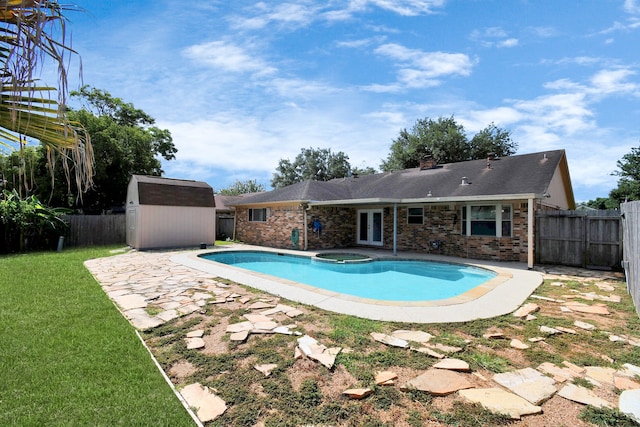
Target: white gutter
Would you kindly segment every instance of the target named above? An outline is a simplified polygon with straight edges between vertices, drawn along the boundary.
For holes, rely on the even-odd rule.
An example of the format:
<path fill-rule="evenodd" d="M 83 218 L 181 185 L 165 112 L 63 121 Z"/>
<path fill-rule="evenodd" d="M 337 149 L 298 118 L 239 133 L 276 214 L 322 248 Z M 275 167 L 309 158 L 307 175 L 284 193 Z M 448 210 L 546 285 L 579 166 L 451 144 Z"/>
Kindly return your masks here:
<path fill-rule="evenodd" d="M 401 204 L 438 203 L 492 201 L 532 199 L 540 199 L 544 197 L 544 194 L 528 193 L 522 194 L 487 195 L 460 197 L 461 196 L 439 197 L 409 198 L 400 199 L 388 198 L 349 199 L 324 201 L 309 201 L 309 206 L 324 206 L 347 205 L 387 204 Z"/>
<path fill-rule="evenodd" d="M 438 197 L 434 196 L 418 198 L 374 198 L 352 199 L 330 200 L 324 201 L 302 200 L 281 201 L 244 204 L 243 203 L 231 204 L 228 206 L 239 207 L 264 206 L 284 205 L 305 204 L 312 206 L 360 205 L 375 204 L 406 204 L 464 202 L 491 201 L 510 200 L 535 199 L 543 199 L 545 194 L 527 193 L 522 193 L 518 194 L 491 195 L 469 196 L 458 196 Z"/>

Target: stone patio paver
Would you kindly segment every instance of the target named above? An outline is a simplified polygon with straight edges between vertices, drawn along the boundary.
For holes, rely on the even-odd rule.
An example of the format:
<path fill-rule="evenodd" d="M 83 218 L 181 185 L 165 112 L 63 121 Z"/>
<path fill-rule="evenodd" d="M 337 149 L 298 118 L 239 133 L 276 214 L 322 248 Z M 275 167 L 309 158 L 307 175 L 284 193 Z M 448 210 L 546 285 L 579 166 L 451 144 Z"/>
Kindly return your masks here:
<path fill-rule="evenodd" d="M 565 385 L 558 393 L 558 395 L 569 400 L 587 405 L 591 405 L 597 407 L 606 407 L 611 408 L 612 406 L 609 402 L 597 396 L 590 390 L 584 387 L 575 385 L 570 383 Z"/>
<path fill-rule="evenodd" d="M 554 385 L 555 381 L 551 378 L 546 376 L 533 368 L 525 368 L 514 371 L 496 374 L 494 375 L 493 380 L 519 396 L 524 398 L 531 403 L 535 405 L 539 405 L 553 396 L 557 391 Z"/>
<path fill-rule="evenodd" d="M 427 392 L 436 396 L 444 396 L 463 389 L 472 388 L 473 384 L 468 380 L 466 376 L 449 370 L 437 369 L 429 369 L 424 373 L 406 382 L 401 388 L 403 390 L 410 390 L 415 389 Z"/>
<path fill-rule="evenodd" d="M 620 411 L 631 417 L 633 419 L 640 425 L 640 388 L 635 390 L 627 390 L 622 392 L 619 399 L 619 403 L 618 407 Z"/>
<path fill-rule="evenodd" d="M 234 302 L 242 304 L 245 309 L 262 311 L 244 315 L 247 321 L 227 326 L 231 341 L 245 341 L 251 333 L 281 333 L 291 335 L 295 325 L 280 325 L 268 316 L 282 313 L 291 318 L 304 314 L 301 310 L 278 303 L 278 298 L 261 298 L 259 302 L 249 297 L 229 292 L 226 284 L 217 282 L 212 275 L 173 262 L 174 252 L 131 252 L 127 254 L 87 261 L 85 264 L 108 295 L 134 327 L 141 330 L 152 328 L 177 317 L 201 310 L 208 304 Z M 493 381 L 513 390 L 516 394 L 499 389 L 466 389 L 473 386 L 467 379 L 469 374 L 461 374 L 444 369 L 454 369 L 452 359 L 446 359 L 423 374 L 407 382 L 401 389 L 415 388 L 437 395 L 445 395 L 459 390 L 459 395 L 476 402 L 495 412 L 507 413 L 514 418 L 539 412 L 539 404 L 551 396 L 554 380 L 541 374 L 521 375 L 532 381 L 506 385 L 497 378 Z M 562 368 L 550 363 L 542 363 L 537 369 L 563 382 L 578 377 L 584 377 L 634 392 L 639 385 L 633 377 L 640 374 L 640 367 L 627 364 L 618 371 L 608 368 L 590 367 L 584 368 L 564 362 Z M 384 344 L 408 348 L 409 342 L 420 343 L 421 347 L 412 349 L 443 360 L 445 354 L 463 350 L 459 347 L 427 344 L 433 336 L 427 332 L 398 330 L 388 335 L 371 335 Z M 296 358 L 304 355 L 321 363 L 331 369 L 341 348 L 328 348 L 309 337 L 302 337 L 296 350 Z M 586 389 L 568 383 L 558 394 L 578 402 L 613 407 L 612 403 L 599 398 Z M 591 305 L 570 301 L 559 307 L 569 313 L 573 311 L 588 313 L 608 314 L 606 307 L 598 302 Z M 574 325 L 580 332 L 567 328 L 541 328 L 542 332 L 580 334 L 587 337 L 596 326 L 576 320 Z M 391 372 L 377 372 L 376 384 L 394 386 L 397 375 Z M 600 295 L 593 292 L 582 292 L 574 295 L 581 298 L 615 303 L 618 298 Z M 182 389 L 187 394 L 213 395 L 205 388 L 197 383 Z M 189 346 L 202 341 L 203 330 L 188 332 L 187 340 Z M 625 405 L 639 405 L 638 393 L 625 395 Z M 631 345 L 640 345 L 640 339 L 619 335 L 620 340 Z M 224 412 L 226 405 L 216 396 L 216 410 Z M 268 375 L 269 365 L 255 365 L 256 369 Z M 506 338 L 504 334 L 492 335 L 488 330 L 487 339 Z M 520 347 L 527 345 L 514 339 Z M 365 389 L 352 391 L 368 393 Z M 606 285 L 601 291 L 610 291 Z"/>
<path fill-rule="evenodd" d="M 211 392 L 208 387 L 204 387 L 198 383 L 194 383 L 187 386 L 180 391 L 181 394 L 188 404 L 191 407 L 195 408 L 197 417 L 203 422 L 213 421 L 225 412 L 227 408 L 226 404 L 222 399 Z"/>
<path fill-rule="evenodd" d="M 472 403 L 478 403 L 488 410 L 495 413 L 508 415 L 513 419 L 519 419 L 525 415 L 537 414 L 542 412 L 542 408 L 532 404 L 525 399 L 517 395 L 498 388 L 486 388 L 482 389 L 476 389 L 462 390 L 458 392 L 461 397 Z"/>

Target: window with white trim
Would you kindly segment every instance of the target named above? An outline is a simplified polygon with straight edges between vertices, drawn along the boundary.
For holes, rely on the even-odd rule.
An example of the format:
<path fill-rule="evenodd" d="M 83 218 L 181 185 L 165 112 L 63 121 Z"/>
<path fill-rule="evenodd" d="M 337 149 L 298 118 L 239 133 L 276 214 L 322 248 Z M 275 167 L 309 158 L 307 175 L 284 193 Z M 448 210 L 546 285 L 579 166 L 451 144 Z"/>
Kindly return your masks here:
<path fill-rule="evenodd" d="M 249 210 L 248 208 L 249 221 L 252 222 L 265 222 L 267 218 L 268 214 L 268 208 L 250 208 Z"/>
<path fill-rule="evenodd" d="M 407 212 L 407 223 L 409 224 L 413 224 L 422 225 L 424 220 L 424 208 L 422 207 L 408 207 Z"/>
<path fill-rule="evenodd" d="M 469 236 L 484 236 L 511 237 L 512 231 L 512 212 L 511 205 L 507 204 L 495 204 L 493 205 L 468 205 L 462 207 L 462 234 Z"/>

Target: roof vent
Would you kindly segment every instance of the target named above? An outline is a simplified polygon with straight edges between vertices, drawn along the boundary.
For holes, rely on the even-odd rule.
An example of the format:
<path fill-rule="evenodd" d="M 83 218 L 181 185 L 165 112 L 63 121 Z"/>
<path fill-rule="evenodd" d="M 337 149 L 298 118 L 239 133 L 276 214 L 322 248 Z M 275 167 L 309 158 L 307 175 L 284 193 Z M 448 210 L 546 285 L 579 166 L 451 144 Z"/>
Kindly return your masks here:
<path fill-rule="evenodd" d="M 461 184 L 462 185 L 469 185 L 469 182 L 467 177 L 462 177 Z"/>

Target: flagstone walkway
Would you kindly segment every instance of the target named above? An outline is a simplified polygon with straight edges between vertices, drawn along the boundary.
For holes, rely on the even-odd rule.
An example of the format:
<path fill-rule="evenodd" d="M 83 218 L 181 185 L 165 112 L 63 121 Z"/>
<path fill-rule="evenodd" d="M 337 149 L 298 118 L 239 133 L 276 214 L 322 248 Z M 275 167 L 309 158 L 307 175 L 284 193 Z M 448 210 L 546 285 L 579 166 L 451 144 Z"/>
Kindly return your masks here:
<path fill-rule="evenodd" d="M 372 333 L 371 338 L 386 345 L 406 348 L 443 360 L 421 375 L 406 382 L 400 389 L 419 389 L 439 397 L 457 392 L 462 399 L 479 403 L 491 411 L 508 414 L 516 420 L 524 415 L 540 413 L 545 402 L 555 395 L 571 401 L 601 407 L 618 408 L 640 421 L 640 383 L 636 380 L 640 374 L 640 367 L 628 364 L 619 369 L 592 366 L 580 367 L 565 361 L 561 367 L 547 362 L 535 367 L 497 374 L 491 379 L 482 378 L 485 388 L 473 386 L 474 380 L 466 362 L 451 358 L 450 354 L 463 350 L 455 347 L 428 344 L 431 334 L 422 331 L 397 331 L 390 335 Z M 193 260 L 198 251 L 174 251 L 144 252 L 132 251 L 109 257 L 86 261 L 86 266 L 131 324 L 139 330 L 149 329 L 181 316 L 200 311 L 208 304 L 239 302 L 256 313 L 244 315 L 247 320 L 227 327 L 231 340 L 245 341 L 249 334 L 273 333 L 300 334 L 273 321 L 269 316 L 280 312 L 291 318 L 304 314 L 299 309 L 279 304 L 275 306 L 258 302 L 248 305 L 250 298 L 234 292 L 232 287 L 216 279 L 218 270 L 200 270 Z M 561 311 L 607 315 L 605 304 L 596 303 L 591 305 L 570 301 L 575 297 L 592 301 L 620 302 L 612 295 L 602 295 L 596 292 L 574 292 L 563 297 L 566 301 L 531 295 L 531 299 L 556 303 Z M 205 405 L 216 409 L 208 412 L 197 411 L 201 421 L 213 420 L 227 409 L 225 403 L 200 384 L 191 384 L 181 392 L 191 407 L 199 407 L 201 401 L 213 402 Z M 307 357 L 331 368 L 340 348 L 328 349 L 307 335 L 298 339 L 298 349 L 295 357 Z M 576 329 L 540 326 L 541 337 L 524 342 L 511 340 L 511 348 L 523 350 L 553 334 L 578 334 L 577 330 L 588 331 L 595 327 L 587 322 L 575 321 Z M 562 267 L 550 267 L 534 274 L 549 279 L 588 275 L 590 279 L 599 276 L 606 280 L 609 274 Z M 537 283 L 507 309 L 516 318 L 533 321 L 538 306 L 534 303 L 521 304 L 538 287 Z M 615 396 L 614 390 L 625 390 L 618 401 L 601 399 L 588 389 L 572 383 L 577 378 L 582 378 L 598 387 L 611 389 L 610 395 Z M 439 309 L 437 322 L 456 321 L 458 312 L 463 311 L 463 304 L 439 307 L 419 307 L 423 309 Z M 187 334 L 189 349 L 205 348 L 202 330 Z M 640 347 L 640 338 L 610 335 L 610 341 Z M 343 394 L 361 400 L 372 393 L 372 389 L 348 389 Z M 484 339 L 507 339 L 503 333 L 488 331 Z M 255 368 L 268 375 L 275 366 L 257 364 Z M 394 372 L 387 372 L 382 385 L 393 385 Z M 603 293 L 614 289 L 604 282 L 595 284 Z M 504 300 L 497 300 L 498 304 L 506 305 Z M 491 290 L 487 295 L 495 297 Z"/>

